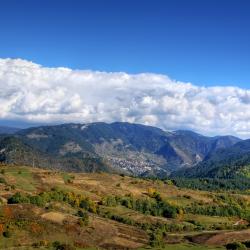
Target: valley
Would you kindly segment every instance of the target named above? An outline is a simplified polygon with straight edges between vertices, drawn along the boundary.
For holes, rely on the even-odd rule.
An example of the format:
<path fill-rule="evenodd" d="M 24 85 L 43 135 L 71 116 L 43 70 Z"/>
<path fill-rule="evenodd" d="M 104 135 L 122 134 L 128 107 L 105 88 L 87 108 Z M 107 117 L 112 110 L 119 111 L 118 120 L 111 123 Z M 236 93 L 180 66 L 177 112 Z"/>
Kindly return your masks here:
<path fill-rule="evenodd" d="M 1 40 L 0 45 L 0 250 L 250 250 L 250 26 L 250 1 L 171 0 L 1 0 L 0 5 Z"/>
<path fill-rule="evenodd" d="M 98 122 L 100 123 L 78 124 L 64 124 L 60 125 L 35 127 L 16 131 L 11 134 L 0 133 L 0 161 L 2 162 L 33 166 L 52 169 L 57 169 L 63 171 L 88 172 L 104 171 L 114 173 L 123 173 L 127 175 L 142 176 L 154 176 L 163 178 L 172 174 L 185 175 L 185 169 L 191 175 L 190 169 L 195 167 L 199 169 L 199 165 L 208 160 L 219 151 L 226 151 L 235 145 L 245 142 L 238 138 L 231 136 L 225 136 L 207 137 L 194 132 L 181 130 L 177 131 L 164 131 L 155 127 L 122 122 L 108 123 Z M 250 152 L 250 143 L 244 153 Z M 198 174 L 201 171 L 194 171 Z M 206 174 L 202 177 L 209 177 Z"/>

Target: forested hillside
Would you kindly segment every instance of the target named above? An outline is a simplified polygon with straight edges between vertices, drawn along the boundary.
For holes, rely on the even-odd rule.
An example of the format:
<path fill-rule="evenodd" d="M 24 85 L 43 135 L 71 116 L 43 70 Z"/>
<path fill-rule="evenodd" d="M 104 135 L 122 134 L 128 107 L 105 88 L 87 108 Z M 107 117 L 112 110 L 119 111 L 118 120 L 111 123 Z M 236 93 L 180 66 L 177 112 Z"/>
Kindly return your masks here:
<path fill-rule="evenodd" d="M 37 127 L 21 130 L 13 135 L 5 135 L 0 136 L 0 161 L 8 163 L 13 163 L 44 167 L 69 171 L 86 172 L 98 171 L 121 172 L 127 174 L 139 176 L 157 176 L 162 178 L 181 168 L 189 168 L 194 166 L 210 155 L 212 155 L 219 149 L 224 149 L 230 147 L 241 140 L 232 136 L 212 137 L 206 137 L 190 131 L 179 131 L 167 132 L 158 128 L 136 124 L 115 122 L 110 124 L 104 123 L 76 124 L 66 124 L 54 126 L 47 126 Z"/>

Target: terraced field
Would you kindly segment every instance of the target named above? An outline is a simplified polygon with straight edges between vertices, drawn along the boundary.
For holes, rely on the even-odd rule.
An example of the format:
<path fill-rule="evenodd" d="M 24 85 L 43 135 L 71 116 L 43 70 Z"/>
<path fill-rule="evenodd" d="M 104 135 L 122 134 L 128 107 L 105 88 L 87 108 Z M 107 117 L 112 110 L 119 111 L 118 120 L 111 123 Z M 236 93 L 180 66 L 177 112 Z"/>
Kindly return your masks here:
<path fill-rule="evenodd" d="M 244 242 L 250 239 L 248 212 L 250 208 L 250 197 L 247 192 L 213 192 L 184 189 L 179 188 L 169 182 L 157 180 L 142 179 L 120 175 L 114 175 L 103 173 L 64 173 L 20 166 L 1 165 L 0 170 L 0 249 L 140 249 L 203 250 L 225 249 L 226 245 L 231 242 Z M 221 207 L 228 211 L 228 215 L 223 215 Z M 231 211 L 229 207 L 236 209 Z"/>

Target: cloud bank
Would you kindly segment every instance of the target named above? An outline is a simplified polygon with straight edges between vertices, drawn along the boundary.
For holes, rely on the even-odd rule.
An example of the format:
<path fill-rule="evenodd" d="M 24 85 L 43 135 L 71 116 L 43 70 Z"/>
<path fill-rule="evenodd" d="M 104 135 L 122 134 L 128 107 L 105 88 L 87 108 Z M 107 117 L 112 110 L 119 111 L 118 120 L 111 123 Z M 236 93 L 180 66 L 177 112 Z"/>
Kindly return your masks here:
<path fill-rule="evenodd" d="M 236 87 L 201 87 L 173 80 L 165 75 L 146 73 L 132 75 L 121 72 L 114 73 L 85 70 L 72 70 L 68 68 L 48 68 L 22 59 L 0 59 L 0 120 L 19 120 L 27 122 L 46 123 L 55 123 L 76 122 L 83 123 L 101 121 L 109 122 L 118 121 L 125 121 L 157 126 L 166 130 L 189 129 L 209 135 L 222 134 L 231 134 L 246 138 L 250 138 L 250 91 Z"/>

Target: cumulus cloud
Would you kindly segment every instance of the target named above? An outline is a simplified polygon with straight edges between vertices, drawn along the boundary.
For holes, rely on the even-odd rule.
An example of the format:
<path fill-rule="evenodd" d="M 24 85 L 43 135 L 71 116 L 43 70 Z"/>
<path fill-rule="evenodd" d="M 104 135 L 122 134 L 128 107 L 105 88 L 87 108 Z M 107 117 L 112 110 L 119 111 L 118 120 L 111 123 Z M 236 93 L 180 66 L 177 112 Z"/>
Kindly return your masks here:
<path fill-rule="evenodd" d="M 116 121 L 125 121 L 157 126 L 166 130 L 189 129 L 209 135 L 222 134 L 231 134 L 246 138 L 250 137 L 250 91 L 236 87 L 201 87 L 173 80 L 165 75 L 146 73 L 132 75 L 122 72 L 103 72 L 84 70 L 73 70 L 66 68 L 48 68 L 22 59 L 0 59 L 0 120 L 22 120 L 26 122 L 47 123 L 55 123 L 76 122 L 83 123 L 101 121 L 109 122 Z"/>

